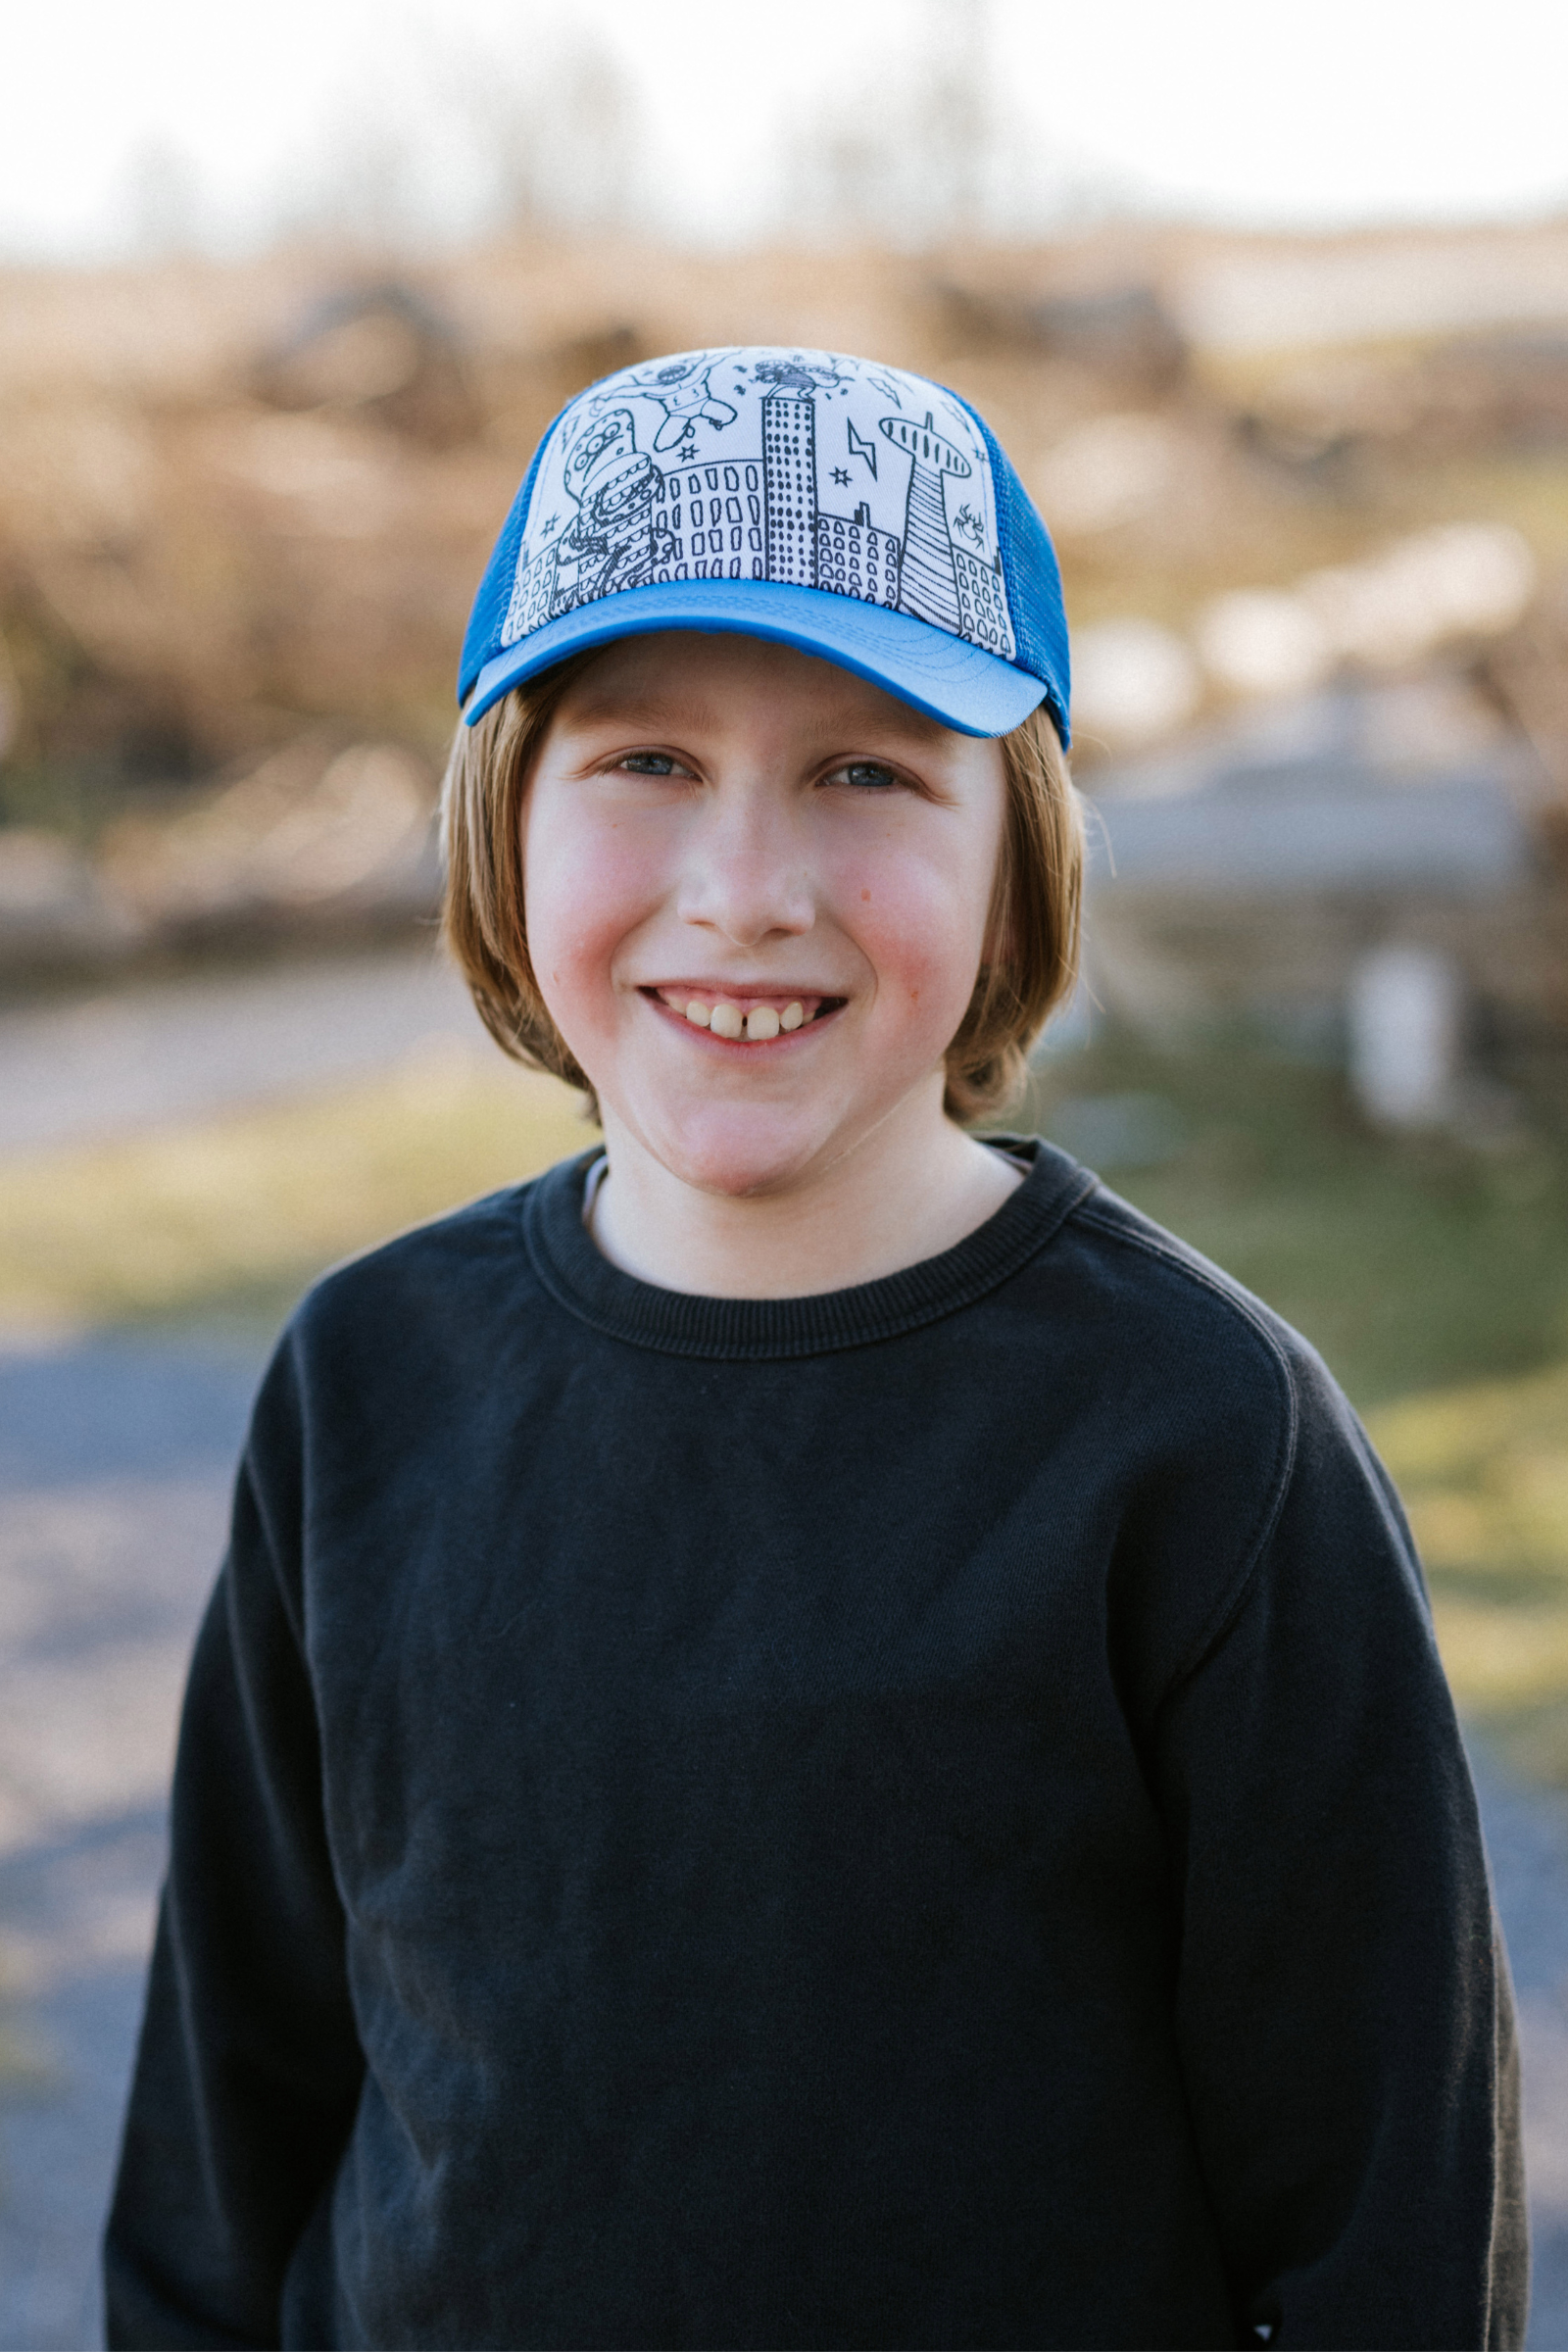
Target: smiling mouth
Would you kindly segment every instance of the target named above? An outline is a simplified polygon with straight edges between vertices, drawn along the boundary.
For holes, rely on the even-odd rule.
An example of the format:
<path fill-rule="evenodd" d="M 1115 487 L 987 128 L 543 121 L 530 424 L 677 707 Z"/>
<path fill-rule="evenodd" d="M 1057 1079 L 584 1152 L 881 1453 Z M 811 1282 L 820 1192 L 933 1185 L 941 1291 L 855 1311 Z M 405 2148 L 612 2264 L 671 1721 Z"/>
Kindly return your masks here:
<path fill-rule="evenodd" d="M 746 992 L 734 995 L 680 984 L 646 988 L 640 993 L 662 1008 L 683 1018 L 689 1025 L 729 1043 L 752 1045 L 769 1043 L 816 1024 L 843 1007 L 845 997 L 782 991 L 761 993 Z"/>

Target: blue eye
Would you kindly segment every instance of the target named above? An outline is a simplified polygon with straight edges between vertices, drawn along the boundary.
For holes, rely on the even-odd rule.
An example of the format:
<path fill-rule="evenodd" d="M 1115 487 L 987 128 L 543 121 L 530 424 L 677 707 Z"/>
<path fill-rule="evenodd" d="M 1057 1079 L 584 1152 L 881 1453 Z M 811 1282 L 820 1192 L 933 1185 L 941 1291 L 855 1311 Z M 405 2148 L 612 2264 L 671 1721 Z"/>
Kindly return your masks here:
<path fill-rule="evenodd" d="M 839 771 L 851 784 L 858 787 L 885 788 L 898 785 L 899 779 L 894 770 L 879 763 L 862 761 L 850 763 Z"/>
<path fill-rule="evenodd" d="M 622 768 L 634 773 L 663 776 L 673 774 L 676 763 L 670 756 L 649 752 L 628 755 L 618 763 Z"/>

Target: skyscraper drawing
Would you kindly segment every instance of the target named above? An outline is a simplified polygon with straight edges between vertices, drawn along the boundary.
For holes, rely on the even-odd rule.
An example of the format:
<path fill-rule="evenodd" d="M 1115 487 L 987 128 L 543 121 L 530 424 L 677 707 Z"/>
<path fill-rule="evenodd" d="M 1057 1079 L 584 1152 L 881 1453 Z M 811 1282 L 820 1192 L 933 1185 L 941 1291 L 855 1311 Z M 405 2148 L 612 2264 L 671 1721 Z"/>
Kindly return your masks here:
<path fill-rule="evenodd" d="M 852 518 L 820 512 L 816 520 L 817 587 L 896 609 L 899 603 L 901 543 L 897 534 L 879 530 L 870 521 L 868 506 L 858 503 Z"/>
<path fill-rule="evenodd" d="M 952 539 L 947 519 L 942 475 L 965 478 L 973 471 L 968 459 L 933 429 L 933 416 L 928 410 L 922 426 L 900 415 L 880 417 L 879 428 L 888 439 L 910 455 L 912 464 L 907 502 L 900 603 L 903 610 L 953 632 L 959 628 L 960 609 Z"/>
<path fill-rule="evenodd" d="M 764 577 L 776 582 L 816 586 L 816 485 L 814 398 L 792 390 L 774 388 L 762 403 L 763 466 L 765 493 Z"/>
<path fill-rule="evenodd" d="M 961 633 L 969 640 L 1005 660 L 1012 660 L 1016 648 L 1007 616 L 1000 554 L 988 564 L 964 547 L 955 544 L 953 552 L 958 597 Z"/>

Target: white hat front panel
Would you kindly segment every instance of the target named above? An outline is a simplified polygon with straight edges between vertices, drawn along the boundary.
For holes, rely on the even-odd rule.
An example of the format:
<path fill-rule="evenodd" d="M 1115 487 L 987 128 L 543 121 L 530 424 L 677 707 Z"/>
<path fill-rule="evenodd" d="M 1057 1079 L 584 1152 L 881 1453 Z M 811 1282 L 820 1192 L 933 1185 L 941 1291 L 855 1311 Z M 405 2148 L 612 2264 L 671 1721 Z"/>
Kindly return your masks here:
<path fill-rule="evenodd" d="M 973 417 L 954 396 L 924 379 L 853 357 L 752 347 L 691 353 L 623 370 L 577 399 L 550 434 L 534 480 L 501 644 L 510 648 L 562 614 L 627 588 L 708 578 L 818 588 L 909 614 L 1009 662 L 1016 650 L 999 550 L 995 493 L 986 444 Z"/>

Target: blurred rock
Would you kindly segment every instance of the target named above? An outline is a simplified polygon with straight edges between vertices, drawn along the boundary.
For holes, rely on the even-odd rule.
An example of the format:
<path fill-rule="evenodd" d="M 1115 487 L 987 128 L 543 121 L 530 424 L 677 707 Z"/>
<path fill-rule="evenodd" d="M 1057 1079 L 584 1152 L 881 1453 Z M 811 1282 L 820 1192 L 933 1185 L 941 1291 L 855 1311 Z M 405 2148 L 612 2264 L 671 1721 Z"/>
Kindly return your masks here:
<path fill-rule="evenodd" d="M 0 972 L 116 961 L 140 943 L 143 928 L 127 906 L 102 882 L 84 857 L 61 836 L 37 829 L 0 828 Z"/>
<path fill-rule="evenodd" d="M 1351 497 L 1367 485 L 1363 463 L 1406 457 L 1422 466 L 1456 457 L 1498 455 L 1516 459 L 1559 459 L 1568 444 L 1568 330 L 1561 289 L 1561 261 L 1544 242 L 1535 258 L 1539 277 L 1519 321 L 1454 334 L 1434 331 L 1452 323 L 1438 311 L 1407 336 L 1373 333 L 1362 349 L 1326 349 L 1288 362 L 1250 389 L 1234 421 L 1239 446 L 1298 484 Z M 1428 285 L 1437 286 L 1428 252 Z"/>
<path fill-rule="evenodd" d="M 1182 457 L 1182 438 L 1168 421 L 1156 416 L 1131 413 L 1100 416 L 1076 428 L 1038 464 L 1031 486 L 1054 532 L 1067 537 L 1099 534 L 1148 513 L 1170 488 Z"/>
<path fill-rule="evenodd" d="M 1521 729 L 1540 763 L 1528 799 L 1535 825 L 1563 875 L 1568 875 L 1568 573 L 1557 578 L 1517 629 L 1487 650 L 1476 674 L 1506 717 Z"/>
<path fill-rule="evenodd" d="M 1234 419 L 1235 438 L 1242 449 L 1296 486 L 1348 498 L 1356 484 L 1355 462 L 1358 447 L 1354 435 L 1328 425 L 1320 427 L 1298 421 L 1292 416 L 1248 409 Z"/>
<path fill-rule="evenodd" d="M 1416 771 L 1441 771 L 1468 763 L 1487 764 L 1514 753 L 1510 770 L 1516 794 L 1520 783 L 1517 737 L 1494 702 L 1481 692 L 1469 671 L 1434 666 L 1414 676 L 1383 682 L 1360 696 L 1359 750 L 1371 769 L 1385 775 Z"/>
<path fill-rule="evenodd" d="M 1322 359 L 1294 368 L 1270 390 L 1262 409 L 1247 420 L 1253 445 L 1288 462 L 1292 446 L 1386 447 L 1402 442 L 1426 460 L 1461 453 L 1498 452 L 1516 455 L 1551 453 L 1568 444 L 1568 336 L 1559 324 L 1455 336 L 1420 349 Z"/>
<path fill-rule="evenodd" d="M 1195 635 L 1204 670 L 1225 690 L 1243 695 L 1276 695 L 1298 693 L 1320 682 L 1332 668 L 1336 649 L 1318 614 L 1304 598 L 1288 591 L 1234 591 L 1212 601 L 1199 613 Z"/>
<path fill-rule="evenodd" d="M 1298 592 L 1315 612 L 1336 652 L 1373 666 L 1395 667 L 1413 662 L 1453 639 L 1497 637 L 1515 625 L 1528 608 L 1538 582 L 1534 552 L 1518 531 L 1504 524 L 1476 522 L 1447 525 L 1397 541 L 1380 556 L 1358 564 L 1329 567 L 1304 576 Z"/>
<path fill-rule="evenodd" d="M 1147 745 L 1172 733 L 1193 714 L 1202 692 L 1197 663 L 1180 636 L 1149 619 L 1126 619 L 1091 625 L 1076 633 L 1073 649 L 1072 715 L 1075 737 L 1098 738 L 1110 749 Z"/>
<path fill-rule="evenodd" d="M 938 287 L 950 334 L 966 347 L 1022 349 L 1072 367 L 1128 392 L 1168 393 L 1185 376 L 1190 359 L 1186 336 L 1156 286 L 1146 283 L 1118 284 L 1033 296 L 946 281 Z"/>
<path fill-rule="evenodd" d="M 335 293 L 315 304 L 290 336 L 259 361 L 253 380 L 259 397 L 285 411 L 325 409 L 361 414 L 434 449 L 447 449 L 473 437 L 480 425 L 480 412 L 466 378 L 457 331 L 425 296 L 406 284 L 393 281 Z"/>
<path fill-rule="evenodd" d="M 393 453 L 367 440 L 329 413 L 235 416 L 223 431 L 209 436 L 206 452 L 233 482 L 274 503 L 273 525 L 322 539 L 373 539 L 394 529 L 404 510 L 404 477 Z"/>
<path fill-rule="evenodd" d="M 297 741 L 222 791 L 167 819 L 126 818 L 106 837 L 100 863 L 112 888 L 147 929 L 181 942 L 271 930 L 378 927 L 431 912 L 439 893 L 439 876 L 432 834 L 433 779 L 410 754 L 396 745 L 361 744 L 342 748 L 318 737 Z"/>
<path fill-rule="evenodd" d="M 1401 669 L 1455 642 L 1483 643 L 1512 631 L 1530 606 L 1538 582 L 1535 556 L 1521 534 L 1509 525 L 1476 522 L 1449 525 L 1400 539 L 1366 561 L 1310 571 L 1291 589 L 1237 590 L 1213 599 L 1196 615 L 1195 637 L 1205 672 L 1223 690 L 1240 696 L 1298 694 L 1325 680 L 1341 662 L 1373 671 Z"/>
<path fill-rule="evenodd" d="M 1414 427 L 1428 446 L 1498 448 L 1518 453 L 1560 448 L 1568 439 L 1568 336 L 1558 327 L 1456 337 L 1429 354 L 1421 373 L 1422 402 Z"/>

